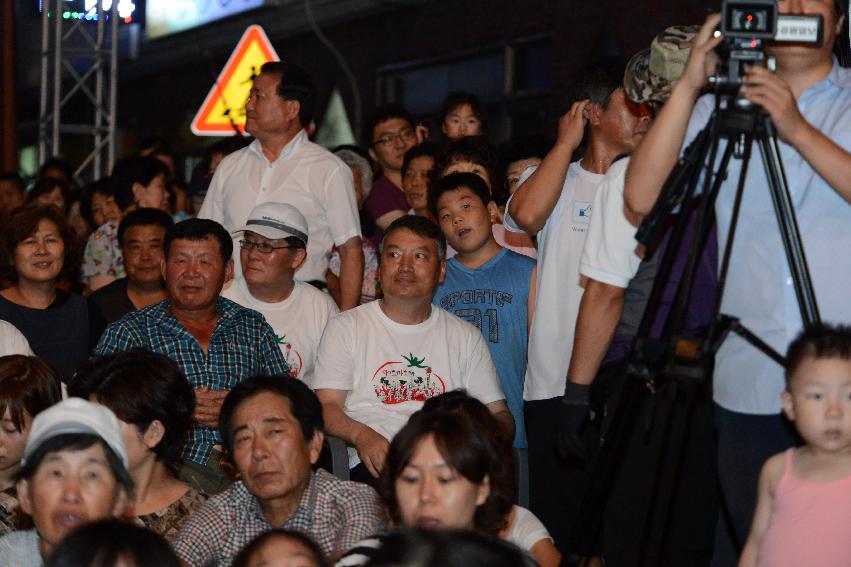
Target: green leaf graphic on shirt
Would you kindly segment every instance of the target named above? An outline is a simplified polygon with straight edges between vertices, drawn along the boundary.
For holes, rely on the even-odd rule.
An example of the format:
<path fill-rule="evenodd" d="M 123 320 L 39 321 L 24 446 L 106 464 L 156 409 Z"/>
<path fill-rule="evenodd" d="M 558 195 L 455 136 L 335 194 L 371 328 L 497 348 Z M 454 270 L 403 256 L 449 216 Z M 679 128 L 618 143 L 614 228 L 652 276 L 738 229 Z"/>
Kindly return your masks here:
<path fill-rule="evenodd" d="M 422 364 L 426 358 L 424 357 L 417 359 L 416 356 L 409 352 L 409 356 L 402 355 L 402 358 L 409 362 L 407 367 L 420 368 L 427 368 L 427 366 Z"/>

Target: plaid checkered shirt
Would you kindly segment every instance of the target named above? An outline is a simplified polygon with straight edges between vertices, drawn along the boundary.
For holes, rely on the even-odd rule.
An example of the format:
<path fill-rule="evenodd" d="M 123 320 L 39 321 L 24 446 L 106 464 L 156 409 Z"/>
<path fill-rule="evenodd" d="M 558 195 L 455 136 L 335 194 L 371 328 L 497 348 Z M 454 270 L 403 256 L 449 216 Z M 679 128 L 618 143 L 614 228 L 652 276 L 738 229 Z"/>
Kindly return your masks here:
<path fill-rule="evenodd" d="M 254 375 L 281 375 L 289 372 L 273 330 L 262 315 L 219 296 L 216 304 L 218 319 L 210 338 L 206 354 L 196 339 L 169 311 L 170 301 L 166 300 L 131 313 L 106 328 L 94 352 L 98 357 L 136 348 L 142 348 L 168 356 L 180 366 L 194 389 L 230 390 L 242 380 Z M 216 444 L 221 444 L 219 431 L 195 422 L 183 452 L 184 458 L 205 465 Z"/>
<path fill-rule="evenodd" d="M 320 469 L 312 473 L 310 481 L 295 511 L 282 526 L 271 526 L 263 516 L 259 500 L 248 491 L 242 482 L 236 482 L 220 494 L 211 498 L 201 509 L 188 519 L 172 545 L 180 559 L 194 567 L 230 565 L 241 549 L 257 536 L 274 527 L 292 530 L 309 536 L 320 548 L 326 559 L 338 552 L 346 551 L 364 538 L 385 531 L 386 525 L 379 498 L 374 489 L 365 484 L 342 480 Z"/>

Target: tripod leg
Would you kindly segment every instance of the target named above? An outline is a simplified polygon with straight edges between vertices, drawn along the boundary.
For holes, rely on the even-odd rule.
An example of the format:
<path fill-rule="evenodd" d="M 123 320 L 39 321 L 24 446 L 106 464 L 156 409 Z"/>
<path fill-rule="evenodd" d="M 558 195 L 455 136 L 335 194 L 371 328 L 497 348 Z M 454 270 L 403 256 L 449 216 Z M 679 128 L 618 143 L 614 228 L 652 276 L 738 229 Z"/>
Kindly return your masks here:
<path fill-rule="evenodd" d="M 779 228 L 804 326 L 808 328 L 821 322 L 812 282 L 790 193 L 781 160 L 777 140 L 773 133 L 773 127 L 769 118 L 765 116 L 757 133 L 757 141 L 760 149 Z"/>

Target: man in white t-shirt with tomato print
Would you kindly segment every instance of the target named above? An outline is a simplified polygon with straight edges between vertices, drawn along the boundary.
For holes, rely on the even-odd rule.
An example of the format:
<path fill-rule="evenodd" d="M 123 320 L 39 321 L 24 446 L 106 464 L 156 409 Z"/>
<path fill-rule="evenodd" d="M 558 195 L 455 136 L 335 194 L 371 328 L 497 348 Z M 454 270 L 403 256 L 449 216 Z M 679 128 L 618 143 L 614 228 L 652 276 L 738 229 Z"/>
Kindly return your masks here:
<path fill-rule="evenodd" d="M 462 387 L 486 405 L 512 436 L 514 424 L 498 381 L 496 370 L 480 331 L 469 323 L 431 304 L 434 293 L 445 276 L 445 240 L 439 228 L 424 217 L 404 216 L 393 222 L 386 231 L 381 242 L 379 276 L 384 298 L 333 317 L 329 322 L 319 347 L 313 385 L 322 404 L 327 433 L 341 438 L 351 445 L 349 462 L 352 479 L 372 483 L 382 469 L 390 439 L 422 405 L 425 400 Z"/>

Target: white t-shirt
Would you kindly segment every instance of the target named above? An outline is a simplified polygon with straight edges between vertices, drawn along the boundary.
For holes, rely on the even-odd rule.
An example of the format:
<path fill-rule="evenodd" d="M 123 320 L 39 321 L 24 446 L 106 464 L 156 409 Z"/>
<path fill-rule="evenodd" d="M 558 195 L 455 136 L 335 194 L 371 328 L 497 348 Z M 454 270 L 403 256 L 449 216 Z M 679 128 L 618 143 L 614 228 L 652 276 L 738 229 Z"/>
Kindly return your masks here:
<path fill-rule="evenodd" d="M 18 354 L 32 357 L 33 353 L 25 336 L 11 323 L 4 320 L 0 320 L 0 356 L 4 356 Z"/>
<path fill-rule="evenodd" d="M 638 271 L 641 259 L 636 252 L 638 243 L 635 238 L 636 228 L 626 218 L 624 212 L 624 184 L 629 158 L 624 158 L 612 164 L 599 187 L 593 203 L 594 214 L 590 223 L 580 262 L 580 274 L 606 284 L 625 289 Z"/>
<path fill-rule="evenodd" d="M 580 284 L 579 265 L 597 189 L 604 176 L 583 170 L 577 161 L 570 164 L 559 199 L 538 236 L 537 302 L 529 340 L 528 359 L 523 398 L 528 401 L 549 399 L 563 396 L 567 370 L 571 355 L 579 306 L 584 289 Z M 508 212 L 510 204 L 509 199 L 504 222 L 506 229 L 515 232 L 523 232 Z M 521 183 L 535 171 L 533 167 L 524 172 Z"/>
<path fill-rule="evenodd" d="M 252 296 L 243 278 L 234 278 L 220 295 L 243 306 L 260 312 L 274 331 L 292 375 L 311 385 L 318 346 L 326 324 L 331 317 L 340 311 L 332 298 L 309 284 L 296 281 L 289 297 L 280 303 L 268 303 L 260 301 Z"/>
<path fill-rule="evenodd" d="M 303 214 L 308 224 L 307 259 L 295 276 L 301 281 L 324 280 L 332 248 L 360 235 L 360 224 L 355 198 L 353 180 L 350 168 L 340 159 L 323 148 L 309 141 L 303 129 L 284 148 L 277 159 L 271 164 L 263 154 L 258 140 L 246 147 L 225 157 L 217 168 L 198 216 L 218 221 L 230 232 L 244 225 L 250 212 L 256 205 L 267 202 L 278 202 L 292 204 Z M 234 258 L 238 274 L 239 254 L 235 253 Z"/>
<path fill-rule="evenodd" d="M 526 551 L 530 551 L 533 546 L 542 540 L 546 539 L 552 542 L 552 538 L 543 523 L 529 510 L 520 506 L 513 505 L 514 516 L 509 531 L 506 535 L 505 540 Z"/>
<path fill-rule="evenodd" d="M 400 324 L 387 317 L 380 307 L 381 301 L 375 301 L 341 313 L 329 320 L 320 344 L 313 387 L 317 389 L 332 389 L 349 391 L 343 408 L 347 416 L 370 427 L 389 440 L 404 426 L 411 414 L 420 409 L 424 401 L 448 391 L 465 388 L 470 395 L 487 404 L 504 399 L 493 362 L 480 331 L 469 323 L 435 306 L 427 320 L 415 325 Z M 350 467 L 359 462 L 355 451 L 349 450 Z"/>

